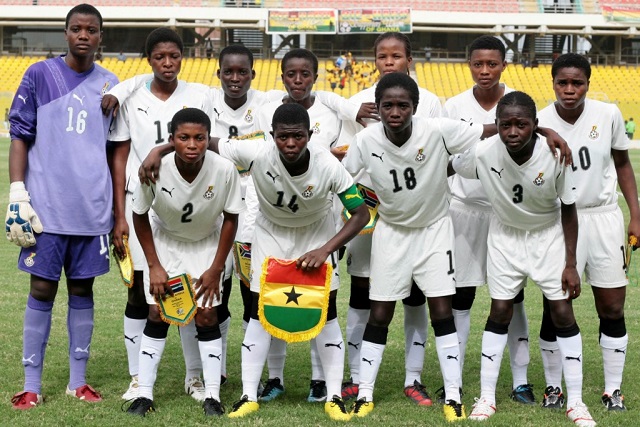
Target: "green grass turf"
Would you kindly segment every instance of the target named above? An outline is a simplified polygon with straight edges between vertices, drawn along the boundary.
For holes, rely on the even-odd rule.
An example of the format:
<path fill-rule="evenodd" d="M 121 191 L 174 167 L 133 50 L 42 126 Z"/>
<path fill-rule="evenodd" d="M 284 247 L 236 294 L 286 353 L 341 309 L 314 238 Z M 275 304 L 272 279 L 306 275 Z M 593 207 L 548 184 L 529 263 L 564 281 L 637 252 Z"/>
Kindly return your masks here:
<path fill-rule="evenodd" d="M 21 361 L 23 316 L 28 290 L 28 275 L 16 270 L 18 248 L 3 239 L 0 243 L 0 345 L 0 365 L 6 368 L 0 379 L 0 426 L 112 426 L 116 425 L 193 426 L 213 424 L 236 426 L 299 425 L 335 425 L 324 414 L 323 405 L 306 403 L 310 374 L 309 347 L 307 343 L 290 345 L 285 373 L 286 393 L 277 400 L 263 405 L 257 414 L 240 420 L 204 418 L 200 406 L 183 392 L 184 367 L 176 327 L 171 328 L 155 388 L 156 413 L 140 420 L 123 413 L 120 397 L 127 387 L 129 380 L 122 331 L 122 323 L 127 291 L 117 278 L 114 265 L 111 273 L 97 279 L 95 286 L 96 311 L 94 336 L 87 380 L 104 394 L 104 403 L 88 404 L 68 398 L 64 393 L 68 378 L 68 347 L 66 327 L 66 296 L 62 285 L 54 310 L 52 331 L 48 347 L 43 380 L 44 405 L 25 412 L 12 410 L 10 403 L 11 396 L 22 389 L 23 377 Z M 584 400 L 600 426 L 634 426 L 640 418 L 638 402 L 640 398 L 640 365 L 638 357 L 639 309 L 633 302 L 639 299 L 638 279 L 640 259 L 632 262 L 632 274 L 625 311 L 630 338 L 623 388 L 629 410 L 625 413 L 607 413 L 600 402 L 603 385 L 602 361 L 598 340 L 598 321 L 593 304 L 593 298 L 588 286 L 574 305 L 583 336 L 584 362 Z M 404 361 L 403 310 L 398 305 L 375 389 L 376 410 L 365 419 L 353 419 L 350 424 L 371 426 L 446 425 L 440 405 L 422 409 L 411 403 L 403 396 Z M 508 357 L 505 353 L 497 389 L 498 413 L 484 424 L 492 426 L 571 426 L 563 412 L 548 411 L 536 406 L 523 406 L 510 401 L 511 379 Z M 486 288 L 481 288 L 472 311 L 472 332 L 468 347 L 464 375 L 464 402 L 469 413 L 475 397 L 479 395 L 479 374 L 481 337 L 489 306 Z M 222 387 L 222 399 L 228 410 L 241 395 L 240 343 L 242 338 L 241 319 L 241 299 L 236 281 L 230 304 L 233 317 L 229 337 L 228 383 Z M 531 363 L 529 369 L 529 380 L 535 387 L 536 398 L 540 399 L 545 385 L 537 337 L 539 328 L 541 292 L 534 286 L 527 286 L 526 303 L 530 329 Z M 432 394 L 441 384 L 432 331 L 430 327 L 423 381 Z M 0 194 L 0 201 L 8 198 L 7 158 L 9 140 L 0 138 Z M 339 295 L 339 316 L 344 331 L 349 288 L 346 281 Z M 636 172 L 640 172 L 640 150 L 630 152 Z M 466 420 L 463 425 L 475 424 Z"/>

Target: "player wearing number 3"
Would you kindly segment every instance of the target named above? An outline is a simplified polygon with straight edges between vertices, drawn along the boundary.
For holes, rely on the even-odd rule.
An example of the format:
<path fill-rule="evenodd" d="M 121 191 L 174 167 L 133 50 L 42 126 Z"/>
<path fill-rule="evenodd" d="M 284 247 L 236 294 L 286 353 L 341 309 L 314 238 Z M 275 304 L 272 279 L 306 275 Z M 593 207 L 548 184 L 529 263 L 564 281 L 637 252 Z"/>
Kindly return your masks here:
<path fill-rule="evenodd" d="M 85 380 L 86 365 L 89 357 L 93 324 L 93 283 L 95 277 L 109 271 L 108 235 L 112 227 L 112 184 L 107 158 L 107 140 L 110 118 L 104 117 L 100 109 L 101 96 L 118 81 L 113 74 L 94 63 L 94 57 L 102 38 L 102 18 L 98 10 L 85 3 L 70 9 L 65 21 L 65 37 L 68 44 L 68 54 L 36 63 L 27 70 L 18 89 L 10 111 L 11 143 L 9 158 L 11 188 L 6 223 L 7 238 L 22 247 L 17 268 L 30 274 L 30 290 L 24 319 L 23 362 L 25 374 L 24 390 L 11 398 L 15 409 L 29 409 L 42 402 L 41 381 L 45 352 L 50 331 L 53 305 L 62 269 L 66 273 L 69 299 L 68 320 L 70 375 L 66 394 L 87 401 L 101 401 L 101 396 Z"/>

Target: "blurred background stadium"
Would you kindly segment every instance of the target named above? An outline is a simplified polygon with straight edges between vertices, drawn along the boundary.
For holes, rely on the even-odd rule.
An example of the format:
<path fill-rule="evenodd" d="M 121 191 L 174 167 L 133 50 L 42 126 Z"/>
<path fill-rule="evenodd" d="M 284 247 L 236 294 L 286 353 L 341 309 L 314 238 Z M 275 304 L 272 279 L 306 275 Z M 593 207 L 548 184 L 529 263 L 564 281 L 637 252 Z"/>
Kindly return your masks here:
<path fill-rule="evenodd" d="M 413 47 L 413 75 L 420 85 L 437 94 L 442 101 L 469 88 L 473 84 L 466 66 L 467 47 L 480 34 L 493 34 L 507 45 L 509 65 L 502 77 L 505 84 L 531 94 L 540 109 L 554 100 L 550 74 L 551 62 L 559 54 L 571 51 L 586 55 L 593 65 L 589 97 L 618 104 L 626 119 L 640 116 L 640 0 L 412 0 L 396 2 L 377 0 L 90 0 L 104 16 L 104 33 L 100 63 L 123 79 L 151 71 L 142 53 L 145 38 L 151 29 L 161 26 L 172 26 L 182 35 L 186 47 L 181 76 L 185 80 L 219 87 L 217 53 L 227 44 L 242 43 L 254 52 L 256 75 L 253 87 L 261 90 L 282 89 L 278 59 L 291 47 L 307 47 L 321 59 L 316 90 L 331 90 L 348 97 L 375 82 L 372 45 L 379 32 L 398 30 L 409 34 Z M 29 65 L 50 55 L 64 53 L 66 46 L 62 29 L 66 12 L 79 1 L 59 0 L 0 0 L 0 111 L 6 111 L 23 74 Z M 340 63 L 345 59 L 353 64 L 352 72 L 340 81 Z M 7 136 L 6 124 L 3 120 L 0 135 Z"/>

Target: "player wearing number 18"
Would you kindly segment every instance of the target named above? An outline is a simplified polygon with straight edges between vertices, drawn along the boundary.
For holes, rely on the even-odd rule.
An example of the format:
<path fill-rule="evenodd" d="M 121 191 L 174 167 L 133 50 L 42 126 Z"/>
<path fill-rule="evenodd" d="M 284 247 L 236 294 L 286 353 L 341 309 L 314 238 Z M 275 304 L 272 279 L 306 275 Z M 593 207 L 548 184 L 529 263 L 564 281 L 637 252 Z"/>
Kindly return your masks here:
<path fill-rule="evenodd" d="M 364 332 L 361 350 L 359 395 L 353 410 L 354 416 L 365 417 L 373 408 L 373 388 L 387 339 L 388 327 L 392 319 L 396 301 L 409 297 L 413 280 L 427 298 L 446 393 L 445 416 L 449 422 L 465 418 L 459 392 L 460 376 L 458 339 L 452 313 L 451 298 L 455 291 L 454 238 L 452 224 L 448 212 L 447 162 L 451 153 L 465 150 L 481 138 L 495 133 L 495 125 L 470 124 L 451 119 L 414 117 L 419 99 L 418 85 L 406 73 L 390 73 L 381 79 L 376 87 L 375 98 L 382 123 L 371 125 L 356 135 L 356 142 L 350 146 L 344 161 L 347 170 L 354 175 L 364 169 L 371 178 L 372 186 L 380 200 L 380 219 L 373 234 L 371 262 L 370 291 L 371 309 L 369 319 Z"/>
<path fill-rule="evenodd" d="M 24 320 L 23 358 L 25 381 L 23 391 L 12 397 L 13 408 L 29 409 L 42 402 L 41 381 L 44 358 L 51 326 L 52 310 L 63 267 L 67 278 L 70 376 L 66 394 L 90 402 L 101 401 L 100 394 L 87 384 L 85 376 L 93 328 L 93 283 L 95 277 L 109 271 L 108 235 L 112 227 L 112 181 L 107 159 L 107 141 L 110 119 L 102 115 L 100 104 L 102 95 L 118 81 L 113 74 L 93 62 L 102 37 L 102 16 L 92 5 L 82 4 L 71 9 L 67 15 L 64 32 L 68 47 L 68 54 L 36 63 L 27 70 L 17 91 L 10 112 L 11 145 L 9 154 L 10 200 L 6 224 L 8 238 L 23 247 L 19 257 L 18 268 L 30 274 L 30 289 Z"/>

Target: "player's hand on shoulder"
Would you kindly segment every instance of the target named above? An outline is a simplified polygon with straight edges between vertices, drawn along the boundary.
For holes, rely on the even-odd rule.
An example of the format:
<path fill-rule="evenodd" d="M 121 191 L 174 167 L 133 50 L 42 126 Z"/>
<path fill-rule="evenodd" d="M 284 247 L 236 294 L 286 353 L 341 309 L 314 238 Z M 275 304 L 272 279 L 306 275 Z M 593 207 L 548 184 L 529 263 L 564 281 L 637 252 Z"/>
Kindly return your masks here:
<path fill-rule="evenodd" d="M 115 118 L 120 107 L 118 99 L 113 95 L 109 94 L 105 94 L 101 101 L 101 108 L 104 116 L 108 117 L 111 113 L 114 118 Z"/>
<path fill-rule="evenodd" d="M 321 267 L 330 255 L 330 253 L 325 250 L 321 248 L 316 249 L 306 253 L 297 259 L 296 263 L 296 267 L 305 271 Z"/>
<path fill-rule="evenodd" d="M 217 269 L 212 267 L 206 270 L 198 279 L 195 284 L 196 294 L 196 301 L 203 297 L 202 306 L 206 308 L 209 307 L 213 307 L 214 300 L 220 300 L 220 287 L 221 277 L 224 272 L 224 269 Z"/>
<path fill-rule="evenodd" d="M 356 116 L 356 122 L 365 127 L 368 125 L 366 119 L 369 119 L 378 121 L 380 120 L 378 111 L 374 102 L 365 102 L 361 104 L 361 105 Z"/>
<path fill-rule="evenodd" d="M 27 248 L 36 244 L 35 233 L 43 233 L 43 227 L 38 216 L 30 203 L 30 197 L 23 182 L 12 182 L 10 188 L 10 193 L 8 206 L 5 221 L 5 226 L 7 239 L 19 246 Z"/>
<path fill-rule="evenodd" d="M 155 184 L 159 176 L 160 165 L 162 158 L 162 147 L 154 147 L 149 153 L 142 163 L 139 169 L 138 174 L 141 184 L 149 185 L 153 182 Z"/>
<path fill-rule="evenodd" d="M 564 269 L 562 275 L 562 290 L 566 293 L 568 301 L 575 299 L 579 297 L 581 293 L 580 277 L 577 271 L 576 266 L 571 266 L 567 265 Z"/>

